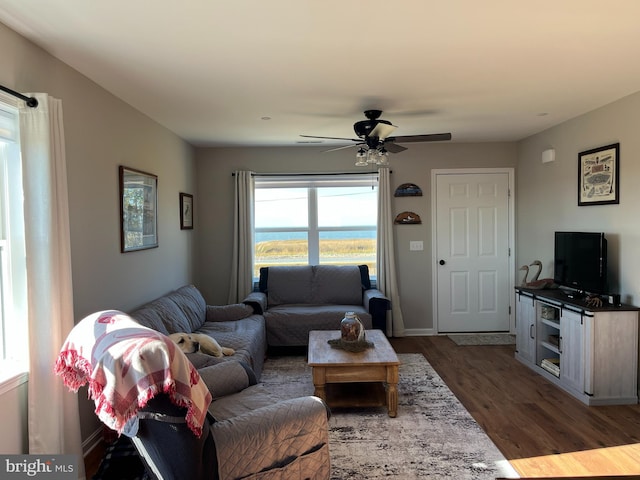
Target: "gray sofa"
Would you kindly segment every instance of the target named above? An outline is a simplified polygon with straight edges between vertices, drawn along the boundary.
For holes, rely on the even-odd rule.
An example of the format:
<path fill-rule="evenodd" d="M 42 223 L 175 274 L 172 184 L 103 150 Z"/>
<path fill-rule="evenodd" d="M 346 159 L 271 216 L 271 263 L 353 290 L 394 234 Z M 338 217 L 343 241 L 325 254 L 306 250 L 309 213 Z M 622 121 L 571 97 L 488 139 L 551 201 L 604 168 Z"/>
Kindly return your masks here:
<path fill-rule="evenodd" d="M 269 346 L 278 347 L 301 346 L 308 345 L 309 331 L 314 330 L 338 330 L 345 312 L 352 311 L 356 313 L 366 329 L 377 329 L 386 330 L 386 314 L 390 307 L 390 301 L 379 290 L 372 288 L 367 266 L 315 265 L 317 266 L 274 266 L 261 268 L 258 291 L 253 292 L 242 302 L 252 306 L 256 312 L 264 316 L 266 327 L 267 342 Z"/>
<path fill-rule="evenodd" d="M 261 315 L 256 315 L 251 307 L 243 304 L 219 306 L 207 305 L 200 291 L 194 285 L 188 285 L 146 304 L 129 314 L 134 320 L 143 325 L 167 335 L 180 332 L 208 334 L 217 340 L 220 345 L 232 348 L 237 352 L 232 356 L 219 358 L 199 353 L 191 353 L 186 355 L 197 369 L 222 362 L 231 361 L 242 361 L 251 366 L 257 378 L 261 377 L 267 346 L 264 319 Z"/>
<path fill-rule="evenodd" d="M 185 354 L 197 369 L 213 397 L 203 435 L 196 438 L 180 419 L 183 409 L 174 405 L 163 394 L 153 398 L 139 414 L 140 428 L 137 436 L 132 439 L 149 472 L 162 479 L 224 480 L 232 479 L 277 480 L 329 479 L 330 470 L 328 435 L 328 408 L 319 398 L 311 396 L 284 400 L 259 383 L 267 348 L 264 318 L 247 305 L 209 306 L 195 286 L 185 286 L 145 305 L 129 314 L 136 322 L 165 334 L 180 332 L 211 334 L 220 344 L 236 349 L 236 355 L 218 358 L 203 354 Z"/>

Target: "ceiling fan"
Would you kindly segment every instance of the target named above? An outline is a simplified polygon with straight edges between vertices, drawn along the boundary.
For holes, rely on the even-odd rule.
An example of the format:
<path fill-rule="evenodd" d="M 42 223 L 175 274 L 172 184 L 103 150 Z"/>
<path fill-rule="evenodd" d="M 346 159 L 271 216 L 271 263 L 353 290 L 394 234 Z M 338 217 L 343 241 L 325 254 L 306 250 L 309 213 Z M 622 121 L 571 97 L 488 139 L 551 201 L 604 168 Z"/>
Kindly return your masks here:
<path fill-rule="evenodd" d="M 358 147 L 356 166 L 365 166 L 369 164 L 388 165 L 388 153 L 398 153 L 408 149 L 396 143 L 447 141 L 452 139 L 451 133 L 398 136 L 394 137 L 390 136 L 397 127 L 390 122 L 379 118 L 382 114 L 382 110 L 367 110 L 363 112 L 367 119 L 356 122 L 353 127 L 358 138 L 325 137 L 319 136 L 301 135 L 301 137 L 309 138 L 339 140 L 354 142 L 353 144 L 335 148 L 325 151 L 329 152 L 354 147 Z"/>

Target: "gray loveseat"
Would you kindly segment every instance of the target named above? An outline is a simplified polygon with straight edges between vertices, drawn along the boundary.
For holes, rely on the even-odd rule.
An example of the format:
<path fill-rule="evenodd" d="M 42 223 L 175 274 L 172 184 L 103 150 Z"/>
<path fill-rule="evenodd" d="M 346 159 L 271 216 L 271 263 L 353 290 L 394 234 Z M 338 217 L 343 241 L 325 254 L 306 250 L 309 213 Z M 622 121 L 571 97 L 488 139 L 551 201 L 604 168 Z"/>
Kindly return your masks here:
<path fill-rule="evenodd" d="M 379 290 L 372 288 L 367 266 L 315 265 L 317 266 L 276 266 L 260 268 L 259 290 L 252 292 L 243 302 L 253 306 L 256 312 L 262 314 L 265 320 L 268 345 L 276 347 L 303 346 L 308 344 L 308 338 L 310 330 L 338 330 L 346 311 L 356 312 L 366 329 L 377 329 L 386 330 L 386 314 L 390 307 L 390 301 Z"/>

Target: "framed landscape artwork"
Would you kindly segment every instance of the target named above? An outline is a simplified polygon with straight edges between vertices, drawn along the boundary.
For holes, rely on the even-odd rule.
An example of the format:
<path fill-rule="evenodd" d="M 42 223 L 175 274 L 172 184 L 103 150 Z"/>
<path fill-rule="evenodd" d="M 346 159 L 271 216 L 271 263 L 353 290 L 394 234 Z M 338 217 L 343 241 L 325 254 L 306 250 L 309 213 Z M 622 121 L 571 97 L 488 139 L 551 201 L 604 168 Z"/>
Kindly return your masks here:
<path fill-rule="evenodd" d="M 618 143 L 578 153 L 578 206 L 613 204 L 619 204 L 619 143 Z"/>
<path fill-rule="evenodd" d="M 119 166 L 120 192 L 121 253 L 158 247 L 157 222 L 157 176 L 124 166 Z"/>
<path fill-rule="evenodd" d="M 193 229 L 193 196 L 189 194 L 184 193 L 180 193 L 180 228 L 184 230 L 185 229 Z"/>

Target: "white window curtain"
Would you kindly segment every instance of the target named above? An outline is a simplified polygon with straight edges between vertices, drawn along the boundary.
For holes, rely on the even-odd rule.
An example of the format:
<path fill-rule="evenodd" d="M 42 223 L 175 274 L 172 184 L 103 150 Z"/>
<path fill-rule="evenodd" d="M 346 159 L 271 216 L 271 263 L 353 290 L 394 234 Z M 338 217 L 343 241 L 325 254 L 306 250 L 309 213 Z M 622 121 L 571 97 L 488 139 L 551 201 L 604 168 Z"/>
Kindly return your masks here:
<path fill-rule="evenodd" d="M 35 108 L 25 106 L 20 109 L 20 129 L 23 171 L 24 206 L 27 259 L 28 310 L 30 363 L 29 368 L 28 411 L 29 449 L 30 454 L 78 454 L 78 479 L 85 479 L 77 394 L 70 392 L 54 373 L 54 365 L 61 346 L 74 325 L 67 178 L 61 101 L 44 94 L 36 94 L 39 105 Z"/>
<path fill-rule="evenodd" d="M 236 171 L 234 175 L 235 181 L 234 220 L 234 230 L 232 264 L 228 302 L 231 304 L 241 302 L 252 290 L 253 275 L 254 217 L 254 185 L 253 171 Z"/>
<path fill-rule="evenodd" d="M 393 215 L 391 205 L 391 192 L 389 168 L 379 168 L 378 206 L 377 266 L 378 270 L 377 279 L 377 287 L 390 299 L 392 308 L 387 313 L 386 336 L 402 337 L 406 333 L 400 304 L 400 298 L 397 283 L 394 249 L 393 228 Z"/>

